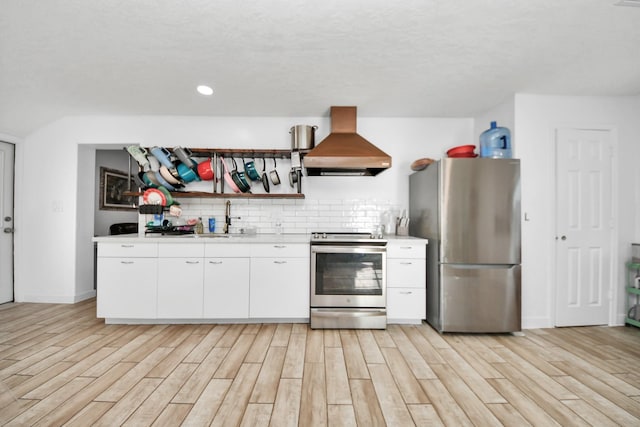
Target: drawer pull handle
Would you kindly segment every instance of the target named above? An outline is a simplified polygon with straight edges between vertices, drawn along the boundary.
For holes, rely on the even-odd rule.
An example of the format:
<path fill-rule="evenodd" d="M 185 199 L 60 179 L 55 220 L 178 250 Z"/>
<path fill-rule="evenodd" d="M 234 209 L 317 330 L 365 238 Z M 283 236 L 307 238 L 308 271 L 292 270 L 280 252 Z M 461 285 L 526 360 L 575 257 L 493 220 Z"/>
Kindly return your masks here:
<path fill-rule="evenodd" d="M 286 248 L 286 245 L 275 245 L 272 247 L 279 249 Z"/>
<path fill-rule="evenodd" d="M 121 261 L 121 264 L 127 264 L 125 265 L 134 264 L 134 261 Z"/>
<path fill-rule="evenodd" d="M 412 294 L 412 291 L 402 291 L 398 293 L 405 295 L 409 295 Z"/>
<path fill-rule="evenodd" d="M 211 264 L 219 265 L 223 263 L 223 261 L 209 261 L 210 265 Z"/>
<path fill-rule="evenodd" d="M 410 262 L 402 262 L 399 264 L 404 265 L 411 265 L 414 263 Z"/>
<path fill-rule="evenodd" d="M 288 262 L 286 261 L 274 261 L 275 264 L 285 264 Z"/>
<path fill-rule="evenodd" d="M 187 261 L 189 260 L 185 261 L 187 265 L 188 264 L 199 264 L 199 261 Z"/>
<path fill-rule="evenodd" d="M 132 248 L 135 246 L 132 244 L 121 244 L 121 247 L 124 248 Z"/>
<path fill-rule="evenodd" d="M 410 246 L 402 246 L 404 247 L 400 247 L 400 249 L 405 249 L 409 250 L 414 248 Z"/>

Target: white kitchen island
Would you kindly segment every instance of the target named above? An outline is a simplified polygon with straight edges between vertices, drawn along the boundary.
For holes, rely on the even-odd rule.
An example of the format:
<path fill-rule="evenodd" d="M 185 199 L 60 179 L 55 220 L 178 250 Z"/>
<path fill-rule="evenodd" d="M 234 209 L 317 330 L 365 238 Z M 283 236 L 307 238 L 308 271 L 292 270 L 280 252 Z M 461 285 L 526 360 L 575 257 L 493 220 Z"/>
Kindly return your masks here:
<path fill-rule="evenodd" d="M 156 236 L 141 236 L 137 235 L 100 236 L 93 239 L 98 245 L 97 272 L 97 316 L 109 323 L 139 324 L 144 323 L 214 323 L 309 322 L 310 266 L 309 234 L 210 235 Z M 424 317 L 425 298 L 424 263 L 426 239 L 388 236 L 388 310 L 390 323 L 420 323 Z"/>

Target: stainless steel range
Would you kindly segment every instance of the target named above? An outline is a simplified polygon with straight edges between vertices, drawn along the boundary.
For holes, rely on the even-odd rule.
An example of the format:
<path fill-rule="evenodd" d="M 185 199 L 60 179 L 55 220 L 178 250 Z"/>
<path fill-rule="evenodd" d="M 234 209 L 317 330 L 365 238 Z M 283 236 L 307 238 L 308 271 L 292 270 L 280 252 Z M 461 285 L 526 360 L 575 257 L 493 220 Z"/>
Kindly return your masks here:
<path fill-rule="evenodd" d="M 310 325 L 312 329 L 325 328 L 351 328 L 386 329 L 386 240 L 379 236 L 368 233 L 312 233 L 311 242 L 311 292 Z"/>

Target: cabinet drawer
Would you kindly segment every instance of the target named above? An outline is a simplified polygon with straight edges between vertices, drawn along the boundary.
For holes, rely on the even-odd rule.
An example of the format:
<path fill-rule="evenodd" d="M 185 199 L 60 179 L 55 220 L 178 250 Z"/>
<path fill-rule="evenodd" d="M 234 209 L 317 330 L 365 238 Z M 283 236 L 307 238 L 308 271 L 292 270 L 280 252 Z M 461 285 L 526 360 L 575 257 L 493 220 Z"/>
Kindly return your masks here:
<path fill-rule="evenodd" d="M 387 246 L 387 258 L 413 258 L 422 259 L 426 258 L 426 243 L 404 243 L 396 242 L 394 243 L 389 243 Z"/>
<path fill-rule="evenodd" d="M 251 245 L 246 243 L 206 243 L 205 246 L 205 257 L 247 257 L 247 259 L 250 255 L 250 251 Z"/>
<path fill-rule="evenodd" d="M 156 257 L 158 254 L 158 245 L 155 243 L 98 243 L 98 257 Z"/>
<path fill-rule="evenodd" d="M 159 257 L 174 258 L 200 257 L 204 257 L 204 244 L 200 243 L 160 243 L 158 250 Z"/>
<path fill-rule="evenodd" d="M 407 287 L 426 288 L 426 260 L 422 259 L 414 259 L 409 258 L 405 259 L 387 259 L 387 287 Z"/>
<path fill-rule="evenodd" d="M 310 252 L 309 245 L 305 244 L 272 243 L 268 244 L 255 244 L 251 245 L 251 256 L 263 258 L 263 257 L 276 258 L 280 257 L 293 258 L 310 258 Z"/>
<path fill-rule="evenodd" d="M 387 317 L 392 320 L 420 320 L 426 318 L 426 290 L 413 288 L 389 288 L 387 295 Z"/>

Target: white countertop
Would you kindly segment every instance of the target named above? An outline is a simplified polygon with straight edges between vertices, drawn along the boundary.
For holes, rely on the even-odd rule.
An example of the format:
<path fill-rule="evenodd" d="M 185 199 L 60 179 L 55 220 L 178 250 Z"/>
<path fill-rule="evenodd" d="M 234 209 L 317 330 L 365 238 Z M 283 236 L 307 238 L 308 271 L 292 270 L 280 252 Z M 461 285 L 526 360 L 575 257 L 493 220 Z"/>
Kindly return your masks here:
<path fill-rule="evenodd" d="M 132 234 L 109 236 L 99 236 L 93 237 L 92 241 L 99 243 L 141 243 L 145 242 L 152 243 L 174 242 L 175 243 L 247 243 L 310 243 L 310 234 L 257 234 L 253 235 L 247 234 L 217 234 L 203 233 L 205 234 L 175 235 L 156 235 L 152 234 L 145 236 L 141 236 L 137 234 Z M 400 236 L 390 235 L 385 237 L 388 241 L 403 240 L 422 240 L 426 243 L 428 240 L 410 236 Z"/>
<path fill-rule="evenodd" d="M 91 241 L 101 243 L 114 242 L 143 243 L 141 242 L 158 243 L 166 242 L 181 243 L 247 243 L 309 243 L 311 237 L 307 234 L 226 234 L 228 235 L 206 233 L 202 234 L 172 235 L 166 235 L 150 234 L 146 236 L 140 236 L 136 234 L 94 237 Z"/>

